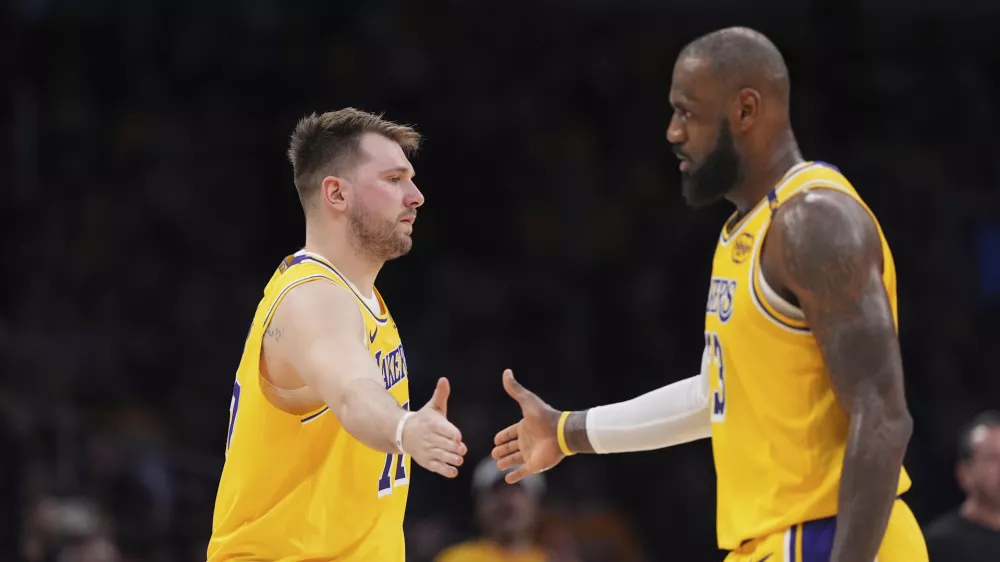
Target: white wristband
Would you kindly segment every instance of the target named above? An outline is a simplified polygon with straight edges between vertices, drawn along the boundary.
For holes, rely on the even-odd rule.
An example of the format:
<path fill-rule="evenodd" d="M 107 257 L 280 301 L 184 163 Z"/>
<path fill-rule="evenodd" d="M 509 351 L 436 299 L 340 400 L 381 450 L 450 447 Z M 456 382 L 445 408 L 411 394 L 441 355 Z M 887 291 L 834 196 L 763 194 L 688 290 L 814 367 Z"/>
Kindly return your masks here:
<path fill-rule="evenodd" d="M 403 431 L 406 421 L 416 412 L 406 412 L 400 419 L 397 425 L 395 436 L 395 441 L 397 448 L 401 454 L 406 455 L 408 454 L 404 451 L 402 443 Z"/>

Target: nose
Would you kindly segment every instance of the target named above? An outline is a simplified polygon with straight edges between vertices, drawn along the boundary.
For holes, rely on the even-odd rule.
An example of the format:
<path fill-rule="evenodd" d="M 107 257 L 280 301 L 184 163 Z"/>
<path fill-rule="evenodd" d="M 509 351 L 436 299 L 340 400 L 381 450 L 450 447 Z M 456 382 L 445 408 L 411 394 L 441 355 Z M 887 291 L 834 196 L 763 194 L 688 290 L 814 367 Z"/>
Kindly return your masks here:
<path fill-rule="evenodd" d="M 679 120 L 675 114 L 671 119 L 666 132 L 666 140 L 672 144 L 680 144 L 687 140 L 685 132 Z"/>
<path fill-rule="evenodd" d="M 411 180 L 407 183 L 409 184 L 404 197 L 404 203 L 407 208 L 417 208 L 423 205 L 425 200 L 424 196 L 417 186 Z"/>

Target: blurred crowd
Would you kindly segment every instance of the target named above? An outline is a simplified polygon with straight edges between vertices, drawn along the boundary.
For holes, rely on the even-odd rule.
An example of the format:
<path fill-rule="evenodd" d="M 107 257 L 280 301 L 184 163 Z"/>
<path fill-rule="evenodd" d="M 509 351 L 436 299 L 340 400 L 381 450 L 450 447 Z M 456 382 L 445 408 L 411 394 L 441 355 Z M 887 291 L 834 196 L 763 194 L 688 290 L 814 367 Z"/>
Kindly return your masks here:
<path fill-rule="evenodd" d="M 907 498 L 922 524 L 959 504 L 964 497 L 953 475 L 959 431 L 977 412 L 1000 405 L 1000 380 L 990 354 L 1000 342 L 992 317 L 1000 310 L 1000 141 L 995 100 L 1000 93 L 995 17 L 923 19 L 865 13 L 860 2 L 803 1 L 797 11 L 775 14 L 764 8 L 734 22 L 697 9 L 615 8 L 612 2 L 588 2 L 571 9 L 552 4 L 420 2 L 143 1 L 82 3 L 20 0 L 2 8 L 10 71 L 2 87 L 0 223 L 5 282 L 0 317 L 2 468 L 0 474 L 0 560 L 80 562 L 203 561 L 223 451 L 232 381 L 252 312 L 274 267 L 303 242 L 302 218 L 283 151 L 294 121 L 305 113 L 352 105 L 415 125 L 428 139 L 414 166 L 426 197 L 410 255 L 387 265 L 378 283 L 405 338 L 414 398 L 429 397 L 438 375 L 452 380 L 451 411 L 476 459 L 487 456 L 494 433 L 518 414 L 499 384 L 504 367 L 557 408 L 579 408 L 627 398 L 696 373 L 701 355 L 703 304 L 714 243 L 729 207 L 693 212 L 680 201 L 675 161 L 664 138 L 671 63 L 682 45 L 704 31 L 735 23 L 757 26 L 784 50 L 792 74 L 793 118 L 805 156 L 834 163 L 848 175 L 878 215 L 896 256 L 907 389 L 916 427 L 906 463 L 916 485 Z M 548 474 L 544 490 L 496 490 L 489 475 L 475 482 L 471 465 L 456 482 L 416 474 L 406 519 L 411 559 L 428 562 L 446 547 L 476 536 L 541 545 L 569 561 L 714 560 L 714 474 L 708 442 L 671 450 L 614 457 L 575 458 Z"/>

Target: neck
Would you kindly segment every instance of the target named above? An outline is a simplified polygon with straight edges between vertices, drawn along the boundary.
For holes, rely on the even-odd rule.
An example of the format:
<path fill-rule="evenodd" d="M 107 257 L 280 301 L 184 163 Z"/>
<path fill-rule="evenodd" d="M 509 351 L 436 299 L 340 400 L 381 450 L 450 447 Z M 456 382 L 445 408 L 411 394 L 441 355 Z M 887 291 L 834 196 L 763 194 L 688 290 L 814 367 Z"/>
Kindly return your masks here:
<path fill-rule="evenodd" d="M 335 266 L 339 272 L 347 278 L 357 289 L 361 294 L 369 297 L 373 295 L 374 282 L 383 264 L 370 262 L 358 253 L 350 243 L 346 235 L 341 233 L 334 233 L 328 228 L 307 224 L 305 250 L 322 256 Z"/>
<path fill-rule="evenodd" d="M 979 525 L 996 531 L 1000 531 L 1000 510 L 991 507 L 973 498 L 969 498 L 963 504 L 960 511 L 961 515 L 966 519 Z"/>
<path fill-rule="evenodd" d="M 731 202 L 735 204 L 741 215 L 747 213 L 770 192 L 787 172 L 790 168 L 804 161 L 802 157 L 793 134 L 790 130 L 777 141 L 763 151 L 766 156 L 762 158 L 748 158 L 743 178 L 727 197 Z M 753 161 L 760 162 L 754 165 Z"/>

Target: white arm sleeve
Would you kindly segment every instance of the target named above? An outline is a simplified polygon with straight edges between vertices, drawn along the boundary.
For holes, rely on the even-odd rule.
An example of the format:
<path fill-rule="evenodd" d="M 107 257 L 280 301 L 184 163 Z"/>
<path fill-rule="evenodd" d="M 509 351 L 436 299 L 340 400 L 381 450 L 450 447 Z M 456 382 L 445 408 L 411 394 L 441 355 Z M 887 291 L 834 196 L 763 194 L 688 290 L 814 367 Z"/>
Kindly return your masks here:
<path fill-rule="evenodd" d="M 590 409 L 586 418 L 586 427 L 588 438 L 596 453 L 604 454 L 659 449 L 711 437 L 711 420 L 709 411 L 708 384 L 704 360 L 701 374 L 652 391 L 631 400 Z"/>

